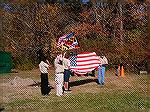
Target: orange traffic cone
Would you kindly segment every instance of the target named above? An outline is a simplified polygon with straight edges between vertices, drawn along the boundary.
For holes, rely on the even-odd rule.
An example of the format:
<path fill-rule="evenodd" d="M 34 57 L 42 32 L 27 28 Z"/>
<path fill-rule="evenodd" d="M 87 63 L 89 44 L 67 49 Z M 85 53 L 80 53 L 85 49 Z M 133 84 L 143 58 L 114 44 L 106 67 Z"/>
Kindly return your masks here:
<path fill-rule="evenodd" d="M 124 77 L 125 76 L 124 71 L 123 65 L 121 68 L 121 72 L 119 73 L 121 73 L 121 77 Z"/>

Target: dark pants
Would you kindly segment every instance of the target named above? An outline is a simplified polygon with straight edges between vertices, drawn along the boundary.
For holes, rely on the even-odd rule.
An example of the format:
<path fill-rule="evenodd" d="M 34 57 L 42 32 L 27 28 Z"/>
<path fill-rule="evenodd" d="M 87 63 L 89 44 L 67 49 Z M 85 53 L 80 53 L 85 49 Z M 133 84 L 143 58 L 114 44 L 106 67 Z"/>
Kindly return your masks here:
<path fill-rule="evenodd" d="M 48 85 L 48 73 L 41 73 L 41 91 L 42 95 L 48 95 L 50 91 L 50 87 Z"/>
<path fill-rule="evenodd" d="M 71 73 L 69 69 L 65 69 L 64 72 L 64 88 L 65 90 L 69 90 L 69 81 L 70 75 Z"/>

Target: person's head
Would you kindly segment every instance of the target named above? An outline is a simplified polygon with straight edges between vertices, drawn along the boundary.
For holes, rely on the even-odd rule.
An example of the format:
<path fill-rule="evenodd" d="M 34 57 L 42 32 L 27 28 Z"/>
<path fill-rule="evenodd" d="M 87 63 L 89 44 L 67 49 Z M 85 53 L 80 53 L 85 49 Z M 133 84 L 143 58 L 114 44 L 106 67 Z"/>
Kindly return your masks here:
<path fill-rule="evenodd" d="M 123 66 L 123 63 L 120 63 L 120 66 Z"/>
<path fill-rule="evenodd" d="M 63 60 L 62 54 L 58 54 L 56 58 L 57 63 L 60 65 L 62 65 L 62 58 Z"/>
<path fill-rule="evenodd" d="M 102 52 L 101 55 L 104 56 L 104 52 Z"/>
<path fill-rule="evenodd" d="M 42 57 L 41 60 L 42 61 L 46 62 L 46 57 Z"/>
<path fill-rule="evenodd" d="M 66 53 L 65 55 L 65 59 L 66 57 L 67 59 L 70 57 L 70 53 Z"/>
<path fill-rule="evenodd" d="M 102 52 L 100 55 L 101 59 L 102 58 L 104 57 L 104 53 Z"/>
<path fill-rule="evenodd" d="M 63 57 L 62 54 L 58 54 L 56 58 L 59 60 L 62 60 Z"/>

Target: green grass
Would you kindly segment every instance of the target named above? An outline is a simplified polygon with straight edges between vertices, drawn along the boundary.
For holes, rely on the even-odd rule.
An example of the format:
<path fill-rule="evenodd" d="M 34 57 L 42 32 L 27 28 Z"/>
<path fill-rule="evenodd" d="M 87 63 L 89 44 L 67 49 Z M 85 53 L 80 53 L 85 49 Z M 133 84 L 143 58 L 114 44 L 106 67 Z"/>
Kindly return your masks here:
<path fill-rule="evenodd" d="M 17 96 L 15 98 L 11 97 L 8 102 L 3 100 L 0 104 L 0 108 L 4 108 L 3 112 L 149 112 L 150 110 L 150 97 L 148 92 L 149 80 L 150 79 L 149 75 L 129 75 L 124 78 L 116 78 L 112 76 L 114 74 L 111 74 L 106 76 L 107 82 L 106 86 L 100 87 L 96 84 L 91 83 L 89 86 L 89 84 L 82 86 L 72 87 L 72 90 L 76 89 L 77 90 L 72 93 L 68 94 L 61 97 L 57 97 L 55 94 L 55 90 L 52 90 L 50 96 L 43 97 L 40 93 L 40 87 L 38 91 L 37 92 L 34 88 L 31 92 L 35 92 L 35 94 L 17 92 L 15 93 L 11 92 L 10 91 L 11 95 Z M 13 79 L 16 75 L 23 78 L 29 78 L 33 77 L 33 79 L 40 79 L 37 71 L 32 72 L 28 71 L 30 72 L 23 72 L 16 74 L 15 73 L 6 75 L 5 76 L 1 76 L 1 78 L 5 83 L 9 78 Z M 50 74 L 49 80 L 53 80 L 54 75 L 52 75 L 53 73 L 52 71 Z M 125 83 L 130 84 L 130 86 L 126 86 L 120 85 L 121 82 Z M 5 91 L 4 93 L 6 93 L 8 97 L 9 95 L 9 91 Z M 91 93 L 90 90 L 95 90 L 97 91 Z M 27 94 L 32 95 L 29 97 L 27 97 Z M 26 97 L 19 97 L 20 95 L 24 96 Z M 119 84 L 115 82 L 119 81 Z M 86 91 L 84 93 L 84 90 L 88 90 Z M 88 89 L 91 88 L 93 89 Z"/>
<path fill-rule="evenodd" d="M 4 105 L 6 111 L 25 112 L 33 111 L 38 112 L 83 112 L 137 112 L 141 111 L 144 112 L 148 112 L 148 109 L 150 109 L 150 104 L 149 99 L 147 96 L 143 96 L 140 94 L 136 92 L 132 92 L 118 91 L 119 92 L 105 93 L 107 94 L 102 93 L 98 94 L 99 93 L 88 93 L 70 94 L 66 96 L 60 97 L 53 96 L 43 97 L 37 97 L 30 99 L 19 100 L 19 99 Z"/>

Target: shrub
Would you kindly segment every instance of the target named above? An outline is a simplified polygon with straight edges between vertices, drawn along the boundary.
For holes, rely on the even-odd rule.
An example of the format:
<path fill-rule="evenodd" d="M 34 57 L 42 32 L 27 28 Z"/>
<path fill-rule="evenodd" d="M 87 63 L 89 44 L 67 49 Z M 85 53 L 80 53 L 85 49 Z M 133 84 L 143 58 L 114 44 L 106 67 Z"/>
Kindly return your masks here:
<path fill-rule="evenodd" d="M 13 58 L 13 66 L 15 69 L 22 70 L 30 70 L 38 66 L 37 65 L 37 64 L 35 60 L 32 59 L 34 58 L 27 58 L 24 56 L 18 56 L 20 57 L 16 57 L 14 60 Z"/>

